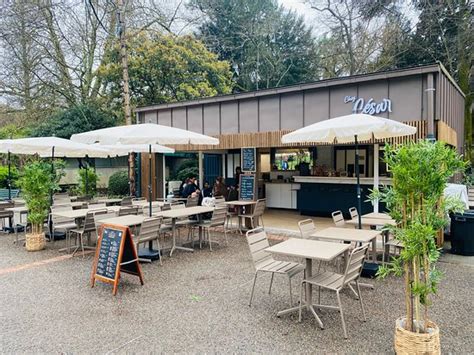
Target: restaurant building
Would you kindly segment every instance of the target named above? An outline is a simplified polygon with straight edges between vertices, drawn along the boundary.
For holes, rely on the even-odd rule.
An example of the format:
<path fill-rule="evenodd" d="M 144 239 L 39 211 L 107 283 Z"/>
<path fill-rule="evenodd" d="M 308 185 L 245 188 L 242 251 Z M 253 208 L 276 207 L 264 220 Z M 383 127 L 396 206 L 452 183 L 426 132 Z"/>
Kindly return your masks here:
<path fill-rule="evenodd" d="M 464 94 L 441 63 L 419 67 L 351 76 L 271 89 L 205 98 L 196 100 L 141 107 L 136 110 L 138 123 L 152 122 L 190 130 L 219 138 L 220 144 L 216 146 L 175 146 L 178 151 L 200 151 L 201 180 L 207 180 L 212 184 L 217 176 L 224 176 L 227 184 L 234 184 L 235 168 L 241 165 L 241 148 L 252 147 L 256 149 L 256 196 L 267 198 L 267 207 L 300 210 L 303 214 L 328 216 L 332 211 L 341 209 L 346 213 L 348 208 L 356 205 L 354 167 L 354 146 L 347 144 L 334 145 L 316 144 L 286 145 L 281 143 L 281 137 L 288 132 L 327 119 L 353 113 L 367 113 L 405 123 L 417 127 L 417 133 L 412 136 L 388 140 L 395 143 L 407 140 L 415 140 L 429 137 L 444 141 L 461 153 L 464 149 Z M 379 170 L 380 184 L 391 183 L 381 158 L 384 141 L 362 141 L 360 152 L 360 170 L 362 178 L 364 201 L 369 188 L 374 186 L 374 168 Z M 157 197 L 162 196 L 164 189 L 164 156 L 156 155 L 152 160 Z M 148 171 L 148 159 L 143 155 L 141 170 Z M 372 210 L 371 203 L 364 202 L 362 214 Z M 142 187 L 147 185 L 148 174 L 144 172 L 141 176 Z"/>

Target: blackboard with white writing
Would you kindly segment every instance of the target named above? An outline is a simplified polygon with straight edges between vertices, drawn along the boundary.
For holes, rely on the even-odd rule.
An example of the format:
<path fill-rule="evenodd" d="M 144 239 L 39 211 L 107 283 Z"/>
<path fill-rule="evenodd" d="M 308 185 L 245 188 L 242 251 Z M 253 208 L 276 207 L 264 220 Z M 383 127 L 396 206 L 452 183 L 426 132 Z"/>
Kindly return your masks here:
<path fill-rule="evenodd" d="M 254 174 L 242 174 L 241 176 L 240 174 L 239 193 L 239 200 L 251 201 L 255 201 L 256 189 L 256 179 Z"/>
<path fill-rule="evenodd" d="M 252 148 L 248 147 L 250 148 L 241 148 L 241 168 L 243 172 L 255 172 L 256 170 L 256 148 Z"/>
<path fill-rule="evenodd" d="M 136 250 L 130 231 L 128 227 L 118 225 L 104 224 L 100 230 L 93 264 L 93 268 L 91 280 L 91 286 L 94 287 L 96 280 L 113 284 L 113 294 L 116 295 L 121 272 L 125 272 L 139 277 L 141 283 L 143 286 L 143 278 Z"/>

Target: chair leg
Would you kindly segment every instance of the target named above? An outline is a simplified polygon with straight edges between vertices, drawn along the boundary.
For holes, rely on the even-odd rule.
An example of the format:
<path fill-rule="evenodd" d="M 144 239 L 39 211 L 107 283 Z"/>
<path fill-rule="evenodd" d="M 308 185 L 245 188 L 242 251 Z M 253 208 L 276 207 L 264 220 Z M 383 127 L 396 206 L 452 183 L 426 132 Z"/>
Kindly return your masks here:
<path fill-rule="evenodd" d="M 272 285 L 273 283 L 274 274 L 272 271 L 271 280 L 268 293 L 271 294 Z"/>
<path fill-rule="evenodd" d="M 294 306 L 293 305 L 293 301 L 292 301 L 293 299 L 292 290 L 291 277 L 288 277 L 289 285 L 289 289 L 290 303 L 290 307 Z"/>
<path fill-rule="evenodd" d="M 227 230 L 224 225 L 224 234 L 226 246 L 228 246 Z"/>
<path fill-rule="evenodd" d="M 251 307 L 252 299 L 253 301 L 254 290 L 257 278 L 257 276 L 258 272 L 255 272 L 253 285 L 252 287 L 250 299 L 249 303 L 249 307 Z"/>
<path fill-rule="evenodd" d="M 359 282 L 356 279 L 356 285 L 358 294 L 363 316 L 363 319 L 364 323 L 366 321 L 366 317 L 365 310 L 361 294 Z"/>
<path fill-rule="evenodd" d="M 210 251 L 214 251 L 212 249 L 211 234 L 210 228 L 207 228 L 208 240 L 209 245 L 210 249 Z"/>
<path fill-rule="evenodd" d="M 301 322 L 302 320 L 302 312 L 303 296 L 302 298 L 303 293 L 303 289 L 305 282 L 301 282 L 300 287 L 299 304 L 299 314 L 298 321 Z"/>
<path fill-rule="evenodd" d="M 336 291 L 336 294 L 339 308 L 342 324 L 344 334 L 344 338 L 348 339 L 346 328 L 346 326 L 343 313 L 342 304 L 340 298 L 340 296 L 339 291 Z"/>

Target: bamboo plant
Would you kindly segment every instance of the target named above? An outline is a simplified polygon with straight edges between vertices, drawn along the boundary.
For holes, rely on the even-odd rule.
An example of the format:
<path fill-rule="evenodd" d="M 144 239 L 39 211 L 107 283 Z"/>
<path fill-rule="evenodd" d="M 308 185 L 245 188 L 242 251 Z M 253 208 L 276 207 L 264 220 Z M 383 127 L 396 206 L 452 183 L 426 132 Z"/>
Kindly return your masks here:
<path fill-rule="evenodd" d="M 31 228 L 32 234 L 41 234 L 43 231 L 43 224 L 49 213 L 50 201 L 50 194 L 58 189 L 58 183 L 60 174 L 53 174 L 51 171 L 51 165 L 43 161 L 35 160 L 24 166 L 23 171 L 19 180 L 19 185 L 21 189 L 22 196 L 25 200 L 28 210 L 28 220 L 31 224 Z"/>
<path fill-rule="evenodd" d="M 378 276 L 383 278 L 392 273 L 398 276 L 403 276 L 405 281 L 405 299 L 406 315 L 405 330 L 422 333 L 428 332 L 426 326 L 429 320 L 428 309 L 431 303 L 430 296 L 436 293 L 441 273 L 436 267 L 436 262 L 441 254 L 436 244 L 437 236 L 442 233 L 448 222 L 447 211 L 463 211 L 463 207 L 458 199 L 444 198 L 444 190 L 448 181 L 454 174 L 462 172 L 466 166 L 461 157 L 452 149 L 441 142 L 420 141 L 397 146 L 386 145 L 384 160 L 392 176 L 392 185 L 384 188 L 381 192 L 373 192 L 372 198 L 376 198 L 385 203 L 390 214 L 399 224 L 395 227 L 391 227 L 389 231 L 393 234 L 394 238 L 402 242 L 404 247 L 398 257 L 394 257 L 392 261 L 379 269 Z"/>

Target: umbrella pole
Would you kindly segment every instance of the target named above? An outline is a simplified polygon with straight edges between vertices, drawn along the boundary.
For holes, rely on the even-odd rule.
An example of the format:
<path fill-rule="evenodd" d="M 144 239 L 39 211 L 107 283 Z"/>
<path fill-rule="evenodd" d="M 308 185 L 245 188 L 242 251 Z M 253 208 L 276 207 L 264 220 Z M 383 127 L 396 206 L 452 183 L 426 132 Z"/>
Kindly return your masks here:
<path fill-rule="evenodd" d="M 361 226 L 361 212 L 362 214 L 361 207 L 361 195 L 360 178 L 359 163 L 359 159 L 358 140 L 357 135 L 355 135 L 355 170 L 357 181 L 357 193 L 358 213 L 358 229 L 362 229 Z"/>
<path fill-rule="evenodd" d="M 10 200 L 12 199 L 11 194 L 11 154 L 9 150 L 8 152 L 8 178 L 7 182 L 8 188 L 8 199 Z"/>
<path fill-rule="evenodd" d="M 149 215 L 151 218 L 152 214 L 152 148 L 150 143 L 149 148 L 149 182 L 148 187 L 149 207 Z"/>
<path fill-rule="evenodd" d="M 53 180 L 55 175 L 54 170 L 54 156 L 55 148 L 53 145 L 52 149 L 51 162 L 51 176 Z M 50 195 L 50 204 L 52 207 L 53 203 L 53 191 L 51 188 Z"/>

